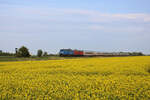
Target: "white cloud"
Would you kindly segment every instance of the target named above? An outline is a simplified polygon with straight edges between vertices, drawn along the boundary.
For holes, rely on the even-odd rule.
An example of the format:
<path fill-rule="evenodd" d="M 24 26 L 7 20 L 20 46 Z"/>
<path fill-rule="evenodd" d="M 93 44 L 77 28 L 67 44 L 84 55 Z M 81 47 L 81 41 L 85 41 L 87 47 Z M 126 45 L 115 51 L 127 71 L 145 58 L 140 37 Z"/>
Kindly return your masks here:
<path fill-rule="evenodd" d="M 133 21 L 146 22 L 150 22 L 150 14 L 148 13 L 126 13 L 128 14 L 115 13 L 111 14 L 113 13 L 104 13 L 97 11 L 86 10 L 72 9 L 57 9 L 57 12 L 60 12 L 64 14 L 66 14 L 70 15 L 68 14 L 79 15 L 88 17 L 90 21 L 98 22 L 113 21 L 119 21 L 128 20 Z"/>
<path fill-rule="evenodd" d="M 81 21 L 94 22 L 106 22 L 123 21 L 127 21 L 144 22 L 150 22 L 150 14 L 148 13 L 116 13 L 106 13 L 98 11 L 89 10 L 75 9 L 53 8 L 45 8 L 31 7 L 23 6 L 25 7 L 19 6 L 11 5 L 3 5 L 0 7 L 1 11 L 9 12 L 12 16 L 16 16 L 17 15 L 12 13 L 17 13 L 19 15 L 25 15 L 25 14 L 27 15 L 23 17 L 27 17 L 32 18 L 34 19 L 35 16 L 45 19 L 54 20 L 61 20 L 65 18 L 63 17 L 67 17 L 68 20 L 73 20 L 77 21 L 76 18 L 77 16 L 81 16 L 77 18 L 79 19 L 83 19 L 79 21 Z M 53 17 L 55 18 L 52 18 Z M 74 18 L 71 18 L 72 17 Z"/>
<path fill-rule="evenodd" d="M 123 33 L 127 33 L 136 34 L 134 33 L 138 34 L 136 33 L 141 33 L 146 29 L 143 27 L 130 26 L 126 27 L 117 27 L 112 25 L 110 26 L 94 25 L 90 25 L 92 26 L 89 26 L 89 29 L 96 31 L 100 31 L 107 32 L 112 33 L 110 32 L 116 33 L 120 33 L 118 34 Z"/>
<path fill-rule="evenodd" d="M 108 13 L 104 13 L 97 11 L 88 10 L 74 9 L 69 9 L 49 8 L 39 8 L 23 7 L 21 8 L 17 6 L 15 7 L 9 7 L 7 6 L 5 10 L 6 11 L 1 12 L 0 19 L 0 26 L 1 31 L 5 32 L 5 30 L 12 32 L 24 33 L 25 32 L 40 32 L 40 30 L 44 32 L 47 32 L 51 30 L 56 31 L 60 30 L 61 31 L 66 31 L 70 30 L 70 31 L 74 30 L 85 31 L 91 30 L 89 31 L 96 31 L 111 32 L 109 33 L 115 32 L 140 33 L 144 32 L 147 33 L 150 31 L 148 27 L 150 26 L 150 14 L 140 13 L 116 14 Z M 147 22 L 149 25 L 146 26 Z"/>

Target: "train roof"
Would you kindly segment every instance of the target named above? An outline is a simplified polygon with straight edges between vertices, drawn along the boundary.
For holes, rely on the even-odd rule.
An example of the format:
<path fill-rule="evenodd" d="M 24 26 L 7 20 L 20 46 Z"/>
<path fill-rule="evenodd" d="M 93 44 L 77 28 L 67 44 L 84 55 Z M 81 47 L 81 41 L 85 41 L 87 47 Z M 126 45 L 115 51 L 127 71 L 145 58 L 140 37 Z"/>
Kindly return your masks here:
<path fill-rule="evenodd" d="M 77 50 L 78 51 L 82 51 L 84 50 L 72 49 L 60 49 L 61 52 L 61 50 L 66 51 L 72 51 Z"/>
<path fill-rule="evenodd" d="M 64 50 L 71 51 L 73 49 L 61 49 L 59 50 Z"/>

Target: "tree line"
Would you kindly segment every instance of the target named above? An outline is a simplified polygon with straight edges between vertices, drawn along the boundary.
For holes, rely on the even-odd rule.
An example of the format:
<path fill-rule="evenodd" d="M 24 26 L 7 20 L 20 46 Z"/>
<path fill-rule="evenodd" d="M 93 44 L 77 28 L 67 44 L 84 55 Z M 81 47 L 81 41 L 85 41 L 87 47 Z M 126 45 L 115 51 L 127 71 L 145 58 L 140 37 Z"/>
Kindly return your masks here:
<path fill-rule="evenodd" d="M 0 50 L 0 56 L 10 56 L 23 57 L 28 57 L 32 56 L 30 53 L 28 48 L 24 46 L 20 47 L 19 49 L 17 48 L 15 48 L 15 53 L 3 52 L 4 51 Z M 53 54 L 48 54 L 45 50 L 43 53 L 42 49 L 38 49 L 40 50 L 37 50 L 37 56 L 36 54 L 37 57 L 48 56 L 52 55 Z"/>
<path fill-rule="evenodd" d="M 0 51 L 0 56 L 14 56 L 15 54 L 14 53 L 4 52 L 1 50 Z"/>
<path fill-rule="evenodd" d="M 19 57 L 30 57 L 31 55 L 28 48 L 24 46 L 22 46 L 22 47 L 18 49 L 16 47 L 16 56 Z M 40 50 L 37 50 L 37 56 L 40 57 L 44 56 L 48 56 L 48 53 L 46 51 L 44 52 L 43 53 L 42 49 L 38 49 Z"/>

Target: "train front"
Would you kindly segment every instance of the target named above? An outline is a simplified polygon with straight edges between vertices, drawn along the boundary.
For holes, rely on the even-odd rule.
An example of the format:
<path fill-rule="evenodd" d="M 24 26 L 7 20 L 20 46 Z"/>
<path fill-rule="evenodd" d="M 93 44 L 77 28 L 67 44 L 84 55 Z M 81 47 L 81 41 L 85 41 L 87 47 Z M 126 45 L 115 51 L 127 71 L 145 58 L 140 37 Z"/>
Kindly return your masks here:
<path fill-rule="evenodd" d="M 70 49 L 61 49 L 59 53 L 60 56 L 73 56 L 74 55 L 74 51 Z"/>

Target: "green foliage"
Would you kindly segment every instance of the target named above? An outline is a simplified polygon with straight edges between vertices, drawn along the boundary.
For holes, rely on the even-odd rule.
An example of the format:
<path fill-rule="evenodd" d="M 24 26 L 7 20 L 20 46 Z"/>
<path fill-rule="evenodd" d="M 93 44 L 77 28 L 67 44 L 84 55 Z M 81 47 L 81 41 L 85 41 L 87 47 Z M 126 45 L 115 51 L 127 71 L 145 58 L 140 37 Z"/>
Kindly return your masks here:
<path fill-rule="evenodd" d="M 30 57 L 30 54 L 28 49 L 24 46 L 23 46 L 20 48 L 19 49 L 17 52 L 16 56 L 19 57 Z"/>
<path fill-rule="evenodd" d="M 37 52 L 37 56 L 40 57 L 42 56 L 43 52 L 40 48 Z"/>
<path fill-rule="evenodd" d="M 2 52 L 4 51 L 0 50 L 0 56 L 14 56 L 14 54 L 12 53 L 6 52 Z"/>
<path fill-rule="evenodd" d="M 34 60 L 34 61 L 37 60 L 38 61 L 38 60 L 60 60 L 61 59 L 62 60 L 62 59 L 73 59 L 73 58 L 65 58 L 65 57 L 59 57 L 59 56 L 43 56 L 44 57 L 30 56 L 30 57 L 26 57 L 25 59 L 24 57 L 15 57 L 15 56 L 0 56 L 0 62 L 8 62 L 8 61 L 33 61 Z M 74 59 L 75 59 L 75 58 Z"/>
<path fill-rule="evenodd" d="M 142 56 L 145 55 L 141 52 L 130 52 L 129 54 L 132 56 Z"/>
<path fill-rule="evenodd" d="M 48 56 L 48 54 L 49 53 L 45 52 L 44 51 L 43 56 Z"/>

